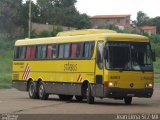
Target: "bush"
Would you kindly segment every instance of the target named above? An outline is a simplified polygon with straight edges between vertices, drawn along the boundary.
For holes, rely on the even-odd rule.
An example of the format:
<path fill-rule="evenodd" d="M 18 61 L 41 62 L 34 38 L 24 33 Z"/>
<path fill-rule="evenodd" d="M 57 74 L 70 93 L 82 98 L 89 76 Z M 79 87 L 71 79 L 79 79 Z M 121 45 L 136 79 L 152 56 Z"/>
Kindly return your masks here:
<path fill-rule="evenodd" d="M 152 35 L 150 38 L 151 42 L 154 43 L 160 43 L 160 35 Z"/>
<path fill-rule="evenodd" d="M 64 30 L 60 27 L 55 27 L 57 28 L 52 28 L 54 29 L 50 32 L 45 30 L 39 33 L 39 34 L 34 31 L 36 30 L 32 30 L 31 34 L 31 38 L 37 38 L 50 37 L 55 37 L 59 31 L 60 32 Z"/>

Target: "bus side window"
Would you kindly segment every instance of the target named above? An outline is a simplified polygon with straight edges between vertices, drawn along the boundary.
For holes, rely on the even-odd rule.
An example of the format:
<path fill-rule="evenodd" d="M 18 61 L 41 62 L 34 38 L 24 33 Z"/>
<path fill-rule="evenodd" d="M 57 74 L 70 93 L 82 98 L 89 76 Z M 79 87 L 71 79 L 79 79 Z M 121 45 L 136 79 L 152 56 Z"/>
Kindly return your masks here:
<path fill-rule="evenodd" d="M 54 45 L 52 47 L 52 57 L 53 59 L 57 58 L 58 50 L 58 44 Z"/>
<path fill-rule="evenodd" d="M 91 58 L 93 54 L 94 46 L 94 42 L 87 42 L 83 44 L 85 45 L 84 46 L 83 57 L 87 58 Z"/>
<path fill-rule="evenodd" d="M 79 58 L 81 58 L 83 53 L 83 43 L 77 43 L 77 44 L 76 57 Z"/>
<path fill-rule="evenodd" d="M 41 46 L 36 46 L 36 59 L 40 59 L 41 57 Z"/>
<path fill-rule="evenodd" d="M 41 51 L 41 59 L 45 59 L 46 57 L 47 50 L 47 46 L 45 45 L 43 45 Z"/>
<path fill-rule="evenodd" d="M 30 55 L 30 59 L 34 59 L 35 57 L 36 46 L 31 46 L 31 50 L 30 53 L 31 51 Z"/>
<path fill-rule="evenodd" d="M 52 57 L 51 58 L 52 52 L 52 45 L 48 45 L 47 50 L 47 59 L 51 59 Z"/>
<path fill-rule="evenodd" d="M 81 58 L 83 53 L 83 43 L 72 43 L 71 46 L 71 58 Z"/>
<path fill-rule="evenodd" d="M 19 48 L 21 47 L 15 47 L 14 52 L 14 59 L 19 59 Z"/>
<path fill-rule="evenodd" d="M 26 58 L 27 60 L 31 58 L 31 46 L 27 46 L 26 50 L 27 48 L 26 53 Z"/>
<path fill-rule="evenodd" d="M 45 45 L 39 45 L 41 46 L 37 46 L 36 49 L 36 59 L 45 59 L 46 58 L 47 50 L 47 46 Z"/>
<path fill-rule="evenodd" d="M 63 58 L 64 54 L 64 46 L 65 45 L 61 44 L 60 43 L 59 48 L 58 58 Z"/>
<path fill-rule="evenodd" d="M 76 57 L 76 53 L 77 45 L 76 43 L 72 43 L 71 46 L 71 58 L 75 58 Z"/>
<path fill-rule="evenodd" d="M 70 44 L 64 44 L 64 58 L 69 58 L 70 52 Z"/>
<path fill-rule="evenodd" d="M 19 59 L 25 59 L 26 47 L 25 46 L 21 46 L 19 50 Z"/>

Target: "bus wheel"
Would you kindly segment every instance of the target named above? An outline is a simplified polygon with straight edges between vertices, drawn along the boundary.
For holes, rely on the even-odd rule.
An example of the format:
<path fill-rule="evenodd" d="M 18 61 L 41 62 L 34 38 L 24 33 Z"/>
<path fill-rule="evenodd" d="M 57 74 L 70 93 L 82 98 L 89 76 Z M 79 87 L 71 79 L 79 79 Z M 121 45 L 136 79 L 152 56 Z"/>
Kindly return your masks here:
<path fill-rule="evenodd" d="M 90 104 L 94 104 L 94 97 L 93 97 L 91 92 L 91 88 L 90 84 L 88 84 L 87 93 L 87 103 Z"/>
<path fill-rule="evenodd" d="M 39 82 L 38 87 L 38 94 L 40 99 L 43 100 L 47 100 L 49 95 L 49 93 L 48 95 L 45 91 L 44 83 L 43 82 Z"/>
<path fill-rule="evenodd" d="M 37 92 L 36 91 L 36 86 L 34 82 L 32 81 L 29 82 L 28 91 L 29 97 L 32 99 L 38 99 L 39 97 Z"/>
<path fill-rule="evenodd" d="M 132 102 L 132 97 L 126 97 L 125 96 L 124 101 L 126 105 L 130 105 Z"/>
<path fill-rule="evenodd" d="M 78 101 L 82 101 L 84 97 L 82 96 L 75 96 L 76 100 Z"/>
<path fill-rule="evenodd" d="M 68 101 L 72 100 L 73 96 L 74 95 L 59 95 L 59 99 L 64 101 Z"/>

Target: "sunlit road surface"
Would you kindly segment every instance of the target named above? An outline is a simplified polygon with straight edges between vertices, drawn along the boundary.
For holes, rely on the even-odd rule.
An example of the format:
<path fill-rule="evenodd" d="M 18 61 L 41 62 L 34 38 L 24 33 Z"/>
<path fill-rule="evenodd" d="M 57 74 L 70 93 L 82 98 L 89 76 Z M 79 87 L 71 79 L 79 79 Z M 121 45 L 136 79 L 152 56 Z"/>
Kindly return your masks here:
<path fill-rule="evenodd" d="M 153 98 L 133 98 L 133 100 L 132 105 L 125 105 L 123 101 L 124 100 L 120 100 L 108 99 L 107 98 L 103 99 L 96 98 L 95 103 L 96 104 L 91 105 L 86 103 L 86 99 L 82 102 L 77 102 L 74 97 L 72 101 L 60 101 L 56 95 L 50 95 L 49 100 L 29 99 L 28 94 L 27 92 L 22 92 L 12 88 L 13 89 L 0 89 L 0 113 L 21 114 L 117 114 L 124 113 L 133 114 L 140 113 L 138 114 L 144 113 L 148 114 L 156 113 L 160 113 L 160 84 L 156 84 L 154 89 L 154 93 L 152 97 Z"/>

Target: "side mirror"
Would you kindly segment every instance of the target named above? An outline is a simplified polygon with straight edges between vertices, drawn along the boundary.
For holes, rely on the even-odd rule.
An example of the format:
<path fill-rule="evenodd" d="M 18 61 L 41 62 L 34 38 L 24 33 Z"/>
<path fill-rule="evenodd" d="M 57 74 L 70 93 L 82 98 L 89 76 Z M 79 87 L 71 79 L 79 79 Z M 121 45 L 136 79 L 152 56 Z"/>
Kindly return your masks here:
<path fill-rule="evenodd" d="M 155 50 L 152 50 L 151 53 L 152 59 L 154 63 L 156 61 L 156 57 Z"/>
<path fill-rule="evenodd" d="M 104 49 L 104 54 L 103 52 L 104 56 L 105 57 L 103 58 L 108 60 L 108 50 L 106 46 Z"/>

